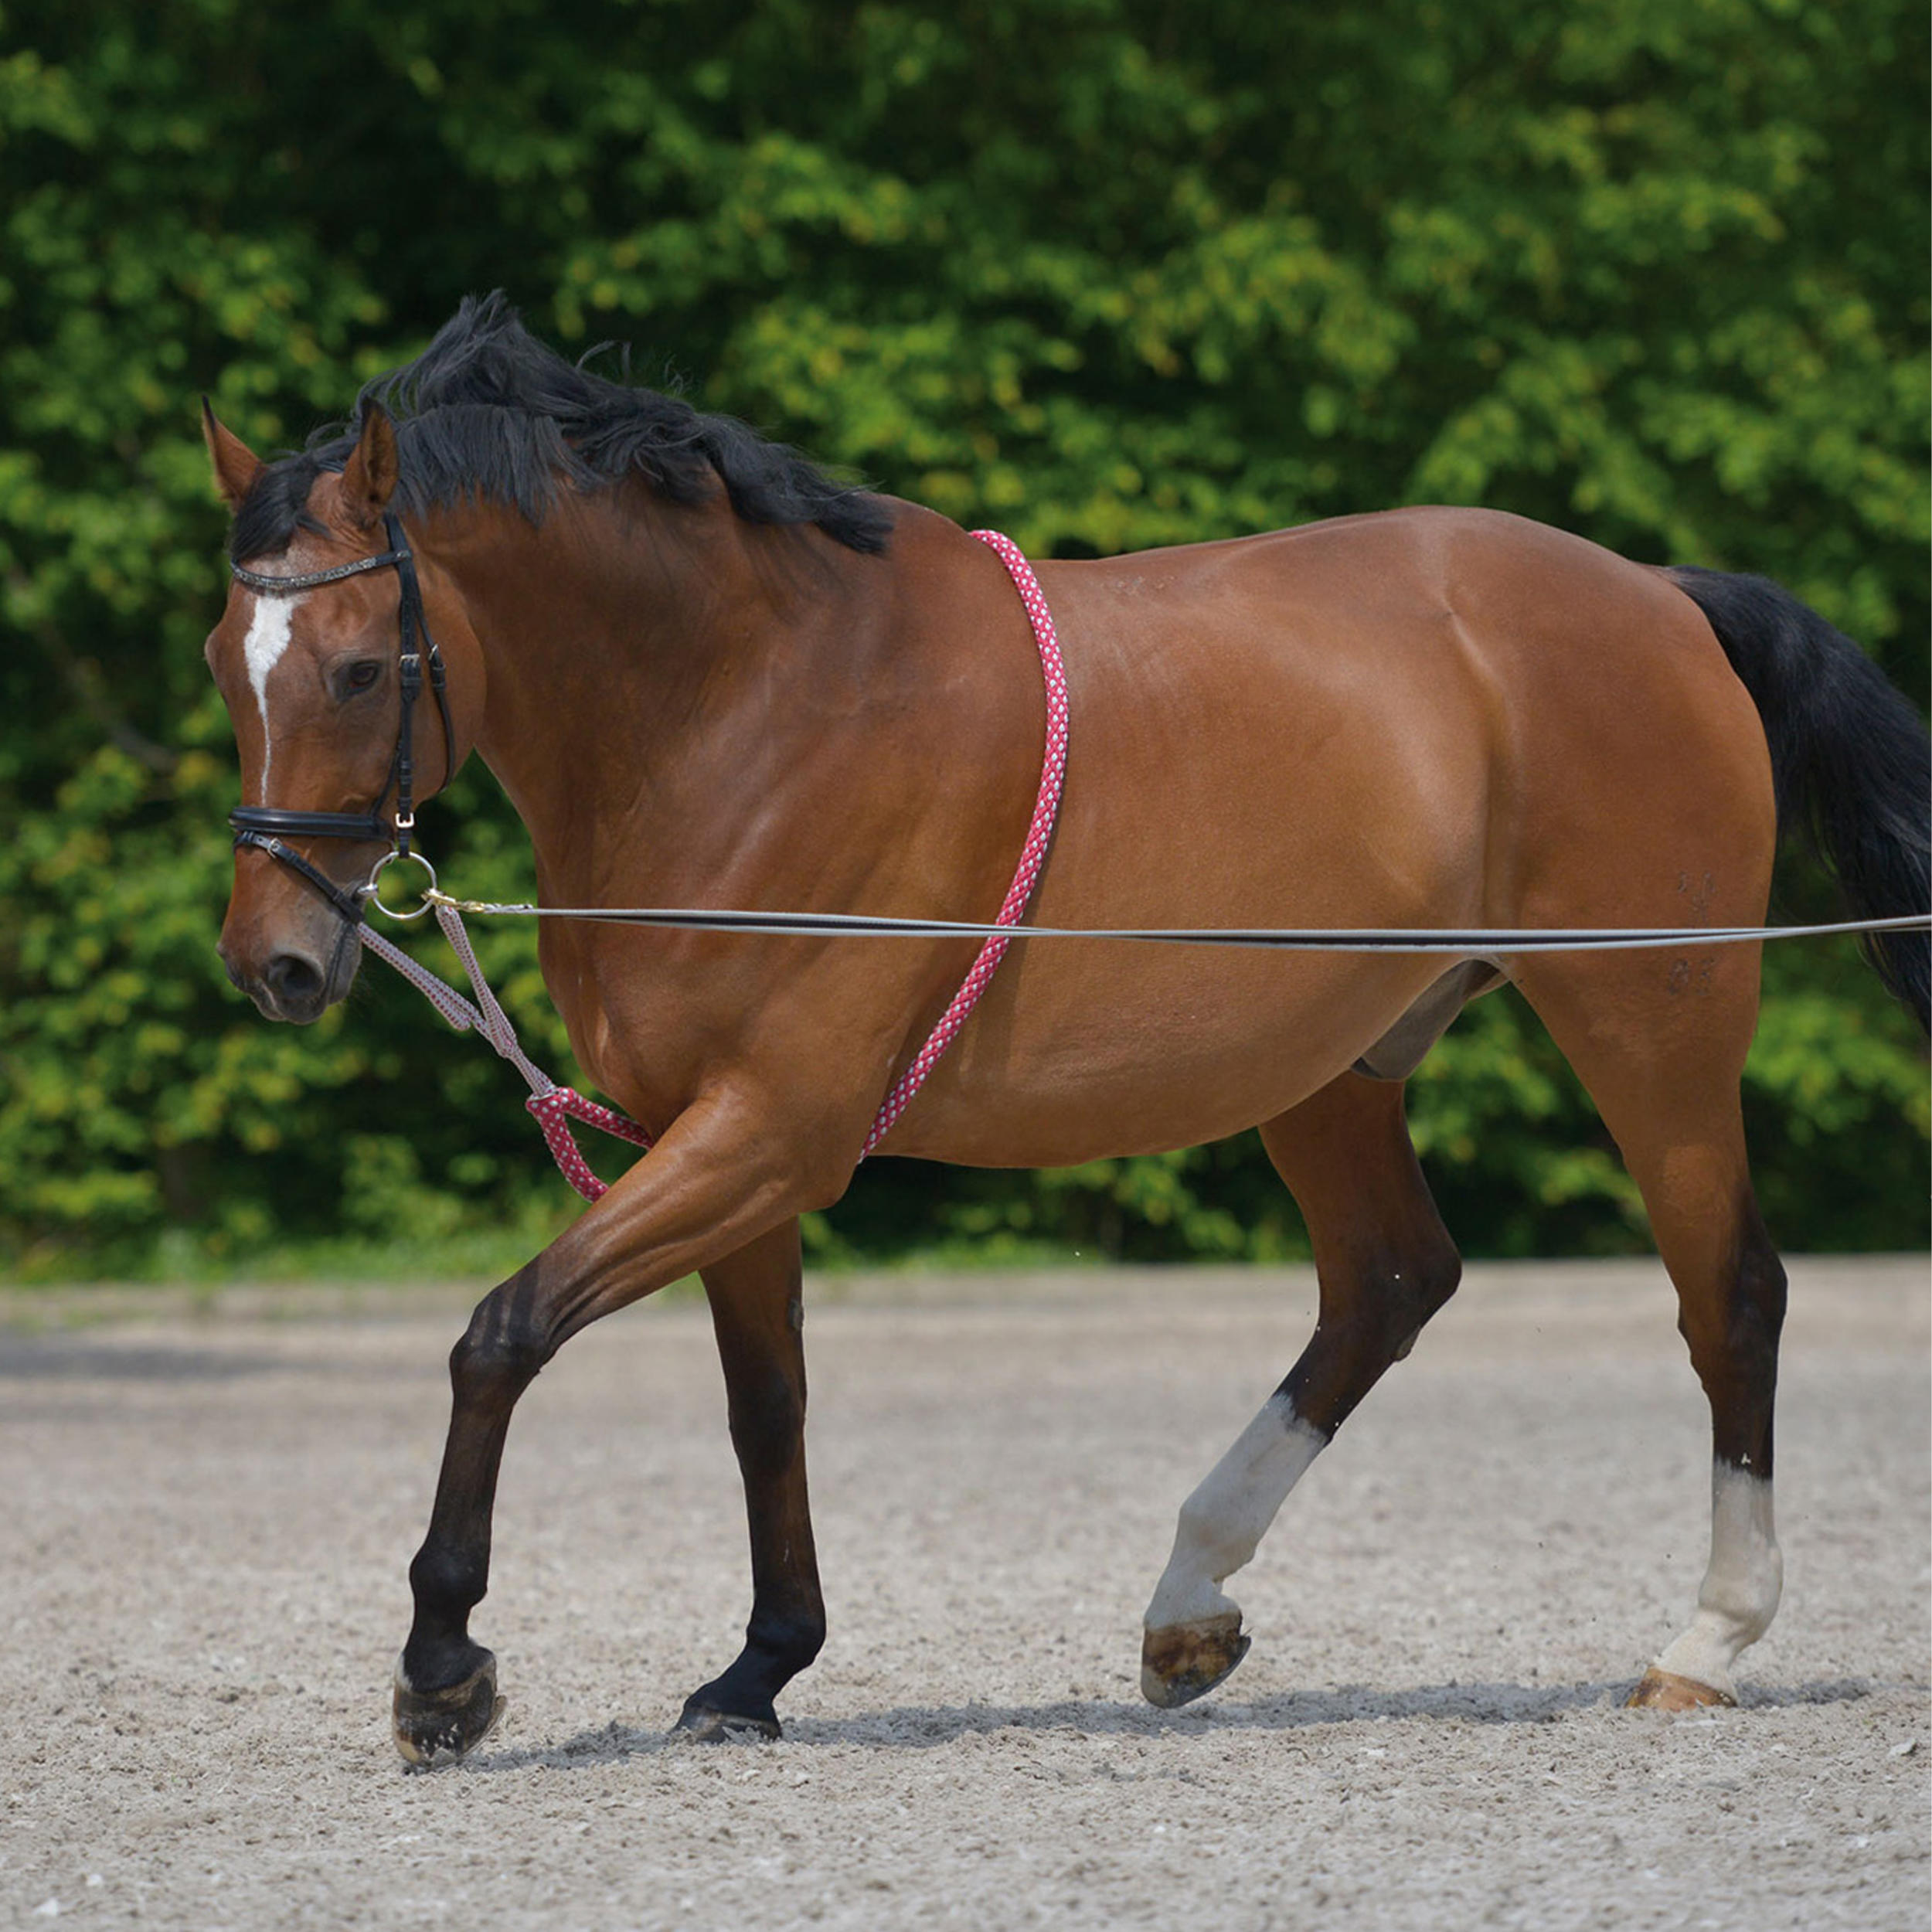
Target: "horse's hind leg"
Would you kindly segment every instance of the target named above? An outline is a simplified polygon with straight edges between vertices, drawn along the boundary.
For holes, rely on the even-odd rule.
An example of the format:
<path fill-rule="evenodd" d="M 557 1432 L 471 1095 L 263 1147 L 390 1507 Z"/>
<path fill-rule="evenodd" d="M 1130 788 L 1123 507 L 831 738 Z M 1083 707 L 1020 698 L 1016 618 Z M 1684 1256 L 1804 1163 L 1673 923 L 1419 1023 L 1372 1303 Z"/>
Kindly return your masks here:
<path fill-rule="evenodd" d="M 1749 1177 L 1739 1099 L 1740 1078 L 1756 1014 L 1757 949 L 1733 948 L 1699 961 L 1633 953 L 1526 963 L 1519 982 L 1591 1094 L 1643 1196 L 1659 1251 L 1679 1294 L 1680 1327 L 1710 1406 L 1713 1435 L 1713 1521 L 1709 1560 L 1692 1621 L 1647 1672 L 1631 1702 L 1668 1709 L 1736 1701 L 1730 1672 L 1737 1655 L 1767 1629 L 1780 1599 L 1783 1566 L 1774 1532 L 1772 1499 L 1773 1416 L 1778 1340 L 1785 1308 L 1785 1274 L 1761 1222 Z"/>
<path fill-rule="evenodd" d="M 1249 1560 L 1294 1485 L 1390 1363 L 1405 1355 L 1421 1328 L 1455 1291 L 1461 1261 L 1426 1187 L 1405 1125 L 1401 1086 L 1349 1073 L 1260 1130 L 1270 1157 L 1300 1204 L 1310 1231 L 1320 1284 L 1316 1331 L 1288 1376 L 1230 1450 L 1182 1505 L 1172 1553 L 1146 1611 L 1141 1687 L 1151 1702 L 1167 1707 L 1191 1702 L 1226 1677 L 1247 1651 L 1239 1611 L 1219 1586 Z"/>

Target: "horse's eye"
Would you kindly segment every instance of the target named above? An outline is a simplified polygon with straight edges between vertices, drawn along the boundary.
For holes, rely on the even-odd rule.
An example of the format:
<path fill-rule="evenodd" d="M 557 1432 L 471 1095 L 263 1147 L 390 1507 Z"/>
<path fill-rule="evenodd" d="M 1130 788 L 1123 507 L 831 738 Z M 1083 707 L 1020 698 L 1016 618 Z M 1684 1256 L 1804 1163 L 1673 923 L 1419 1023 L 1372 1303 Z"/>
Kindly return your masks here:
<path fill-rule="evenodd" d="M 349 668 L 345 679 L 345 688 L 351 692 L 361 692 L 372 688 L 380 676 L 382 666 L 378 663 L 367 661 L 356 663 Z"/>

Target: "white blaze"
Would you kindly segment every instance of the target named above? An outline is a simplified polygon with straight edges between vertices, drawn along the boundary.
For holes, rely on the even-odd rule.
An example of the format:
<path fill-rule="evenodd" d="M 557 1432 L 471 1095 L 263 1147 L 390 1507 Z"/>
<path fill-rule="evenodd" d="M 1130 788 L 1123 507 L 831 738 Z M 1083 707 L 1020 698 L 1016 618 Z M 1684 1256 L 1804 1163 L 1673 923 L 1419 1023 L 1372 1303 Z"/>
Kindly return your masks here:
<path fill-rule="evenodd" d="M 1325 1444 L 1325 1437 L 1298 1417 L 1289 1400 L 1278 1393 L 1270 1400 L 1182 1507 L 1172 1553 L 1145 1614 L 1148 1629 L 1161 1630 L 1233 1611 L 1235 1607 L 1217 1586 L 1249 1561 L 1292 1488 Z"/>
<path fill-rule="evenodd" d="M 264 727 L 264 761 L 262 782 L 265 797 L 272 747 L 267 689 L 269 676 L 285 652 L 290 641 L 293 616 L 304 599 L 299 595 L 257 595 L 244 645 L 245 663 L 252 688 L 257 695 Z"/>

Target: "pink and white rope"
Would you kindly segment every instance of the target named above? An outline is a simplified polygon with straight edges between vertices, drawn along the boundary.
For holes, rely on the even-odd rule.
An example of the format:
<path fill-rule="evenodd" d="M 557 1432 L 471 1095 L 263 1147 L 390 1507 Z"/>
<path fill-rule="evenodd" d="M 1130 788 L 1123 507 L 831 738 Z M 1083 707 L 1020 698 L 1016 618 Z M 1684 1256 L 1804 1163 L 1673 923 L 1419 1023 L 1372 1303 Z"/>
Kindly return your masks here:
<path fill-rule="evenodd" d="M 592 1202 L 608 1190 L 579 1150 L 566 1122 L 572 1117 L 648 1149 L 652 1143 L 648 1131 L 624 1114 L 551 1080 L 522 1051 L 512 1023 L 487 983 L 457 907 L 439 898 L 434 906 L 437 920 L 476 992 L 474 1004 L 365 922 L 357 930 L 363 946 L 414 984 L 454 1029 L 475 1031 L 522 1075 L 532 1091 L 526 1108 L 536 1118 L 559 1168 L 579 1194 Z M 1022 597 L 1039 651 L 1046 699 L 1045 750 L 1039 791 L 1018 869 L 995 922 L 1002 927 L 1015 926 L 1029 903 L 1050 842 L 1063 784 L 1068 738 L 1067 687 L 1053 622 L 1036 576 L 1018 547 L 1001 533 L 982 529 L 971 533 L 999 556 Z M 896 1122 L 969 1017 L 1011 943 L 1005 936 L 987 939 L 967 977 L 923 1047 L 889 1092 L 865 1143 L 861 1156 L 870 1154 Z"/>
<path fill-rule="evenodd" d="M 532 1090 L 526 1107 L 536 1119 L 559 1168 L 582 1198 L 594 1202 L 607 1190 L 577 1145 L 566 1121 L 571 1117 L 648 1149 L 651 1138 L 645 1129 L 617 1111 L 586 1098 L 573 1088 L 555 1083 L 522 1052 L 512 1024 L 490 989 L 457 909 L 437 903 L 435 917 L 478 995 L 474 1004 L 365 923 L 357 930 L 365 947 L 392 966 L 422 992 L 443 1017 L 458 1031 L 474 1030 L 518 1070 Z"/>
<path fill-rule="evenodd" d="M 1000 532 L 981 529 L 971 534 L 992 549 L 1006 566 L 1025 606 L 1038 646 L 1046 691 L 1046 719 L 1043 774 L 1036 803 L 1015 876 L 994 923 L 1004 927 L 1017 924 L 1030 898 L 1051 839 L 1063 784 L 1068 740 L 1067 687 L 1055 627 L 1035 573 L 1019 548 Z M 862 1151 L 869 1155 L 900 1118 L 974 1009 L 1011 942 L 1000 936 L 986 940 L 964 981 L 920 1052 L 888 1093 Z"/>

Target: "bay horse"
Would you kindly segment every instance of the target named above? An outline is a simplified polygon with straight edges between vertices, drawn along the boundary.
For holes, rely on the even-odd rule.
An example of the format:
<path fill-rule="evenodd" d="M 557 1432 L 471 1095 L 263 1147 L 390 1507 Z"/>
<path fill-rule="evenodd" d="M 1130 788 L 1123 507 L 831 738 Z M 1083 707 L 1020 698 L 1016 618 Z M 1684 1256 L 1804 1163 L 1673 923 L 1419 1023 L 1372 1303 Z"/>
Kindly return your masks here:
<path fill-rule="evenodd" d="M 1318 1325 L 1284 1381 L 1189 1498 L 1145 1617 L 1142 1688 L 1156 1705 L 1179 1705 L 1219 1683 L 1248 1647 L 1225 1581 L 1249 1560 L 1296 1480 L 1457 1287 L 1460 1267 L 1405 1129 L 1403 1083 L 1467 1000 L 1512 981 L 1583 1080 L 1641 1191 L 1713 1423 L 1711 1554 L 1695 1608 L 1632 1699 L 1670 1709 L 1733 1700 L 1733 1663 L 1767 1627 L 1781 1592 L 1772 1502 L 1772 1403 L 1785 1277 L 1753 1201 L 1739 1090 L 1757 1008 L 1760 947 L 1700 943 L 1699 929 L 1762 924 L 1780 825 L 1812 821 L 1862 917 L 1922 913 L 1927 900 L 1927 737 L 1919 717 L 1850 641 L 1767 581 L 1636 564 L 1551 527 L 1479 509 L 1419 508 L 1038 570 L 1063 648 L 1073 722 L 1063 807 L 1032 910 L 1042 925 L 1682 928 L 1675 951 L 1357 956 L 1070 941 L 1016 947 L 883 1151 L 980 1166 L 1061 1165 L 1196 1145 L 1254 1126 L 1308 1225 L 1319 1284 Z M 362 883 L 414 808 L 478 753 L 528 828 L 542 901 L 553 906 L 699 905 L 984 920 L 1005 892 L 1036 789 L 1043 696 L 1029 621 L 1001 562 L 942 515 L 844 485 L 739 424 L 563 361 L 495 298 L 467 301 L 420 358 L 366 389 L 351 424 L 269 464 L 203 411 L 236 566 L 293 588 L 235 582 L 206 653 L 236 730 L 247 823 L 279 825 L 286 840 L 242 838 L 219 950 L 231 977 L 270 1019 L 308 1022 L 349 989 Z M 396 1741 L 416 1764 L 461 1757 L 500 1710 L 494 1658 L 468 1631 L 488 1581 L 494 1488 L 515 1403 L 562 1344 L 601 1318 L 696 1270 L 713 1317 L 748 1511 L 753 1600 L 741 1654 L 683 1706 L 684 1731 L 777 1736 L 777 1693 L 818 1654 L 826 1629 L 807 1497 L 799 1217 L 845 1191 L 881 1099 L 924 1040 L 974 954 L 957 938 L 883 945 L 545 921 L 541 968 L 583 1067 L 654 1136 L 651 1150 L 547 1249 L 484 1298 L 451 1356 L 453 1413 L 393 1691 Z M 1927 938 L 1912 933 L 1870 947 L 1893 989 L 1927 1019 Z M 410 734 L 403 686 L 420 624 L 445 679 Z"/>

